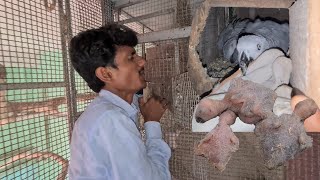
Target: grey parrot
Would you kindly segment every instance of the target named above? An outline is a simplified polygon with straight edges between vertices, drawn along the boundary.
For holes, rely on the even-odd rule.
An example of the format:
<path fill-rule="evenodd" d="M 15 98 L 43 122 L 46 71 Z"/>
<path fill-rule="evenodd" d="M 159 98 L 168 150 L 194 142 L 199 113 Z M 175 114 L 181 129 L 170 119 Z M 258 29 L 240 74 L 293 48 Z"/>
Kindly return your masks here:
<path fill-rule="evenodd" d="M 250 21 L 249 19 L 239 20 L 241 19 L 236 19 L 230 23 L 229 24 L 219 35 L 218 41 L 217 44 L 219 51 L 222 52 L 223 55 L 225 59 L 230 60 L 233 53 L 236 47 L 239 35 Z"/>
<path fill-rule="evenodd" d="M 239 34 L 237 29 L 234 34 L 230 33 L 226 34 L 221 33 L 221 36 L 225 36 L 227 35 L 230 37 L 238 33 L 236 45 L 235 49 L 233 44 L 231 44 L 225 41 L 222 51 L 227 53 L 223 53 L 226 59 L 230 60 L 230 62 L 239 64 L 243 74 L 246 74 L 247 67 L 251 61 L 255 60 L 257 57 L 265 51 L 272 48 L 277 48 L 281 50 L 286 54 L 289 48 L 289 28 L 288 23 L 280 23 L 270 20 L 265 20 L 257 19 L 254 21 L 247 22 Z M 230 55 L 231 50 L 232 52 L 231 58 Z M 245 22 L 249 20 L 246 19 Z M 228 32 L 229 30 L 224 31 Z"/>

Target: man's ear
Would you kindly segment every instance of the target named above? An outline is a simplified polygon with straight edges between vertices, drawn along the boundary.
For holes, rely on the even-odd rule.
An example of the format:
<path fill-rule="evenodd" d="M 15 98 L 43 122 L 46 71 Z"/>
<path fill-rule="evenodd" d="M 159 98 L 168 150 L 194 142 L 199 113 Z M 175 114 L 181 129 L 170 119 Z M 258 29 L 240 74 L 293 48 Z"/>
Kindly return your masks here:
<path fill-rule="evenodd" d="M 111 70 L 110 67 L 98 67 L 95 72 L 96 76 L 102 81 L 106 83 L 110 82 L 112 78 L 113 75 Z"/>

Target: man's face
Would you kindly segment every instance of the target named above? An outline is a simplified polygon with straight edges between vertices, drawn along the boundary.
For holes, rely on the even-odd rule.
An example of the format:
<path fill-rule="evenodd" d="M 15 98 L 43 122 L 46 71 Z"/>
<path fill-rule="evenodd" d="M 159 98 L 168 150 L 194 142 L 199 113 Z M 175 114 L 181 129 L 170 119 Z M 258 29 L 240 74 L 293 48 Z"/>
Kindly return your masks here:
<path fill-rule="evenodd" d="M 146 82 L 144 76 L 144 66 L 146 62 L 143 58 L 137 55 L 135 49 L 131 47 L 127 46 L 119 46 L 117 49 L 115 59 L 115 63 L 118 69 L 115 69 L 114 74 L 114 76 L 113 87 L 120 91 L 129 92 L 135 93 L 142 89 L 146 87 Z"/>

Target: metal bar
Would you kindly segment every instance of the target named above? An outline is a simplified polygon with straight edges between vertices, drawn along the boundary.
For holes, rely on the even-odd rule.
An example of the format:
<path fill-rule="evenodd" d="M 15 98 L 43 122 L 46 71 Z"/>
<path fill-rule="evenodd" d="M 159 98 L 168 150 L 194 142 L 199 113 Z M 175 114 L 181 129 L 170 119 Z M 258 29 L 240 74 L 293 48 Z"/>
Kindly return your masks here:
<path fill-rule="evenodd" d="M 197 5 L 202 3 L 206 0 L 195 0 L 191 2 L 190 1 L 190 5 Z"/>
<path fill-rule="evenodd" d="M 119 22 L 120 20 L 120 16 L 121 10 L 116 10 L 116 21 Z"/>
<path fill-rule="evenodd" d="M 188 27 L 172 29 L 168 30 L 153 32 L 148 33 L 144 34 L 138 34 L 138 37 L 139 43 L 143 43 L 159 41 L 165 40 L 176 39 L 182 38 L 189 37 L 191 32 L 191 26 L 188 26 Z"/>
<path fill-rule="evenodd" d="M 101 4 L 102 16 L 102 21 L 103 25 L 105 25 L 111 22 L 114 22 L 113 12 L 113 8 L 111 7 L 115 4 L 110 0 L 101 0 Z"/>
<path fill-rule="evenodd" d="M 142 56 L 145 60 L 146 58 L 145 47 L 145 43 L 142 43 Z M 142 34 L 146 33 L 145 32 L 145 26 L 142 26 Z"/>
<path fill-rule="evenodd" d="M 44 120 L 45 136 L 46 151 L 52 151 L 50 144 L 51 144 L 50 141 L 50 125 L 49 121 L 50 117 L 49 119 L 48 115 L 45 115 L 43 116 Z"/>
<path fill-rule="evenodd" d="M 105 2 L 109 0 L 101 0 L 101 8 L 102 14 L 101 12 L 102 16 L 102 24 L 103 26 L 107 24 L 107 20 L 105 16 L 106 12 L 105 5 L 107 2 Z"/>
<path fill-rule="evenodd" d="M 142 3 L 147 1 L 149 0 L 113 0 L 115 1 L 115 5 L 114 8 L 117 9 L 121 9 L 137 4 Z M 200 3 L 204 1 L 205 0 L 195 0 L 189 3 L 193 4 Z"/>
<path fill-rule="evenodd" d="M 45 115 L 47 116 L 60 117 L 62 118 L 66 116 L 66 114 L 64 113 L 45 113 L 41 112 L 39 113 L 31 113 L 24 115 L 22 115 L 12 116 L 0 119 L 0 127 L 6 124 L 12 123 L 14 122 L 18 122 L 33 119 L 39 119 Z"/>
<path fill-rule="evenodd" d="M 115 9 L 119 9 L 134 5 L 140 3 L 148 1 L 149 0 L 116 0 L 115 3 Z"/>
<path fill-rule="evenodd" d="M 68 55 L 67 44 L 71 38 L 72 37 L 71 18 L 70 0 L 58 0 L 59 12 L 60 27 L 61 37 L 62 52 L 63 62 L 64 77 L 65 81 L 66 93 L 67 104 L 68 114 L 67 119 L 68 117 L 69 135 L 69 140 L 71 140 L 71 136 L 75 119 L 77 102 L 76 101 L 76 94 L 75 83 L 74 70 L 71 63 L 68 59 Z M 63 9 L 63 1 L 65 2 L 65 9 L 66 13 L 64 13 Z"/>
<path fill-rule="evenodd" d="M 32 152 L 35 148 L 31 146 L 27 146 L 25 147 L 19 148 L 15 150 L 12 150 L 8 152 L 4 152 L 4 153 L 0 155 L 0 159 L 3 160 L 9 157 L 11 157 L 19 154 L 20 153 L 28 152 Z"/>
<path fill-rule="evenodd" d="M 145 24 L 139 21 L 136 22 L 140 24 L 151 31 L 155 31 L 149 27 Z M 124 12 L 123 13 L 131 18 L 133 18 L 135 17 L 123 10 L 120 10 L 120 12 Z M 119 18 L 118 21 L 120 20 Z"/>
<path fill-rule="evenodd" d="M 0 90 L 9 90 L 26 89 L 35 89 L 46 88 L 63 87 L 65 86 L 65 82 L 49 82 L 33 83 L 29 82 L 31 83 L 0 83 Z"/>
<path fill-rule="evenodd" d="M 175 47 L 174 53 L 175 53 L 174 57 L 175 65 L 175 71 L 176 75 L 179 75 L 180 73 L 180 63 L 179 65 L 180 60 L 179 51 L 180 51 L 179 47 L 179 43 L 180 42 L 176 41 L 174 43 L 174 49 Z"/>
<path fill-rule="evenodd" d="M 82 110 L 81 112 L 77 112 L 76 115 L 77 118 L 81 116 L 80 115 L 84 112 Z"/>
<path fill-rule="evenodd" d="M 128 19 L 118 22 L 120 24 L 124 24 L 134 22 L 140 21 L 141 20 L 150 18 L 155 17 L 162 15 L 169 14 L 174 12 L 174 8 L 169 8 L 171 9 L 166 9 L 162 10 L 152 13 L 148 14 L 135 17 Z"/>
<path fill-rule="evenodd" d="M 244 7 L 251 8 L 249 7 L 258 8 L 288 8 L 292 6 L 296 0 L 236 0 L 238 1 L 232 0 L 207 0 L 204 2 L 206 7 Z"/>

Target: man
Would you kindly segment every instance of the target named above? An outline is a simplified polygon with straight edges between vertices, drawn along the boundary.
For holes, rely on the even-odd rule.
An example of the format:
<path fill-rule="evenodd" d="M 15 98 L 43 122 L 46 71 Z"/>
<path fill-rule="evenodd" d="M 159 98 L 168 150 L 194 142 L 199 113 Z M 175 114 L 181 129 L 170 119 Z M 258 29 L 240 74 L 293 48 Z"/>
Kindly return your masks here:
<path fill-rule="evenodd" d="M 166 100 L 159 100 L 159 98 L 150 98 L 146 103 L 140 98 L 138 104 L 138 97 L 134 94 L 141 89 L 146 87 L 146 82 L 144 78 L 144 66 L 146 62 L 144 59 L 137 55 L 133 47 L 137 45 L 137 38 L 135 32 L 123 25 L 111 24 L 98 29 L 93 29 L 82 32 L 73 38 L 70 43 L 70 55 L 71 61 L 75 69 L 88 84 L 91 89 L 100 94 L 88 106 L 76 122 L 72 135 L 71 144 L 71 155 L 69 169 L 69 180 L 81 179 L 100 180 L 106 179 L 111 180 L 154 180 L 171 179 L 168 164 L 171 153 L 170 149 L 166 143 L 162 140 L 162 135 L 159 121 L 167 106 Z M 141 140 L 141 136 L 138 129 L 138 122 L 137 117 L 139 109 L 144 118 L 145 122 L 144 126 L 146 131 L 146 144 Z"/>

